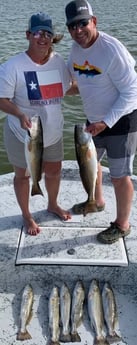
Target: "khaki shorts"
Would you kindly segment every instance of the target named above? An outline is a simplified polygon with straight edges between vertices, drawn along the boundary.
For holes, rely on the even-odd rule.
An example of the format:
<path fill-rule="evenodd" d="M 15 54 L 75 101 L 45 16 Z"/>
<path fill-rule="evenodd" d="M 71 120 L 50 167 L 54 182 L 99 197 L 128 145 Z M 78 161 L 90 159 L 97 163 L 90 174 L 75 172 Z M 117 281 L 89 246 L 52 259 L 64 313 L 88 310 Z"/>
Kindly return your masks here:
<path fill-rule="evenodd" d="M 14 166 L 16 166 L 22 168 L 26 168 L 27 166 L 25 156 L 24 144 L 23 143 L 19 141 L 10 128 L 8 122 L 7 117 L 4 124 L 4 143 L 8 158 L 9 162 Z M 44 148 L 43 153 L 43 161 L 46 162 L 55 162 L 62 161 L 64 157 L 63 141 L 63 137 L 56 143 L 46 148 Z"/>

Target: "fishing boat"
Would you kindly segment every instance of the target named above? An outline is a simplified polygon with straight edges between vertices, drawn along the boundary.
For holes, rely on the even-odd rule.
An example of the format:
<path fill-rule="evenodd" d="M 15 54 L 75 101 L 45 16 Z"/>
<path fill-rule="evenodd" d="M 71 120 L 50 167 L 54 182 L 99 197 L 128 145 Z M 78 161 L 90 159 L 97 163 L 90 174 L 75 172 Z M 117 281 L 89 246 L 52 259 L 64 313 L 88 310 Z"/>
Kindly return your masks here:
<path fill-rule="evenodd" d="M 16 338 L 19 326 L 18 321 L 22 288 L 27 284 L 31 284 L 33 288 L 34 293 L 33 316 L 28 326 L 32 339 L 27 342 L 32 345 L 40 344 L 45 345 L 45 340 L 48 336 L 48 305 L 47 301 L 50 294 L 51 290 L 55 283 L 60 289 L 62 282 L 66 283 L 72 292 L 75 284 L 78 279 L 82 281 L 87 292 L 91 279 L 98 279 L 101 289 L 105 281 L 109 281 L 113 288 L 117 304 L 118 314 L 118 331 L 122 338 L 121 345 L 123 340 L 129 345 L 135 345 L 135 340 L 137 336 L 136 320 L 137 316 L 137 300 L 136 296 L 137 276 L 137 232 L 136 228 L 137 220 L 137 213 L 136 209 L 137 201 L 137 176 L 133 176 L 132 180 L 135 188 L 132 210 L 130 219 L 132 230 L 129 236 L 111 245 L 104 245 L 97 242 L 96 236 L 98 232 L 108 227 L 109 223 L 114 220 L 116 211 L 114 192 L 111 182 L 108 168 L 103 167 L 103 186 L 106 205 L 104 211 L 100 212 L 90 213 L 85 216 L 81 215 L 72 215 L 72 219 L 66 222 L 61 220 L 57 217 L 46 210 L 47 200 L 46 190 L 43 195 L 30 196 L 30 204 L 31 212 L 41 228 L 41 232 L 36 236 L 29 236 L 23 226 L 22 221 L 21 212 L 16 200 L 13 187 L 13 173 L 6 174 L 0 176 L 0 190 L 1 194 L 0 209 L 0 270 L 1 274 L 0 285 L 0 338 L 3 345 L 19 344 Z M 87 196 L 80 179 L 79 168 L 76 161 L 65 161 L 63 162 L 59 201 L 60 205 L 67 209 L 71 209 L 73 204 L 84 201 Z M 81 337 L 81 344 L 93 344 L 93 338 L 86 310 L 86 301 L 85 304 L 85 317 L 79 329 Z M 41 179 L 40 183 L 43 191 L 44 189 L 44 181 Z"/>

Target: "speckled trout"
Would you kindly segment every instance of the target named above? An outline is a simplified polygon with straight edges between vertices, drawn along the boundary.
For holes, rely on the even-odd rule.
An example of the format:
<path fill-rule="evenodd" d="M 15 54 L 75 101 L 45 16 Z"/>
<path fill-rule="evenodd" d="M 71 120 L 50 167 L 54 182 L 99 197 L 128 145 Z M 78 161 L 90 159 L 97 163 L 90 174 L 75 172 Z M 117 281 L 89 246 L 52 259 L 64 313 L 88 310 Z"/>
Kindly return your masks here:
<path fill-rule="evenodd" d="M 77 281 L 77 282 L 74 288 L 72 298 L 71 318 L 71 342 L 81 342 L 81 339 L 78 333 L 77 329 L 80 325 L 82 321 L 83 315 L 83 306 L 85 297 L 85 293 L 83 284 L 81 281 Z"/>
<path fill-rule="evenodd" d="M 70 327 L 70 317 L 71 299 L 71 295 L 68 287 L 66 283 L 63 283 L 60 290 L 60 306 L 61 322 L 62 328 L 60 336 L 60 341 L 65 343 L 70 342 L 71 342 Z"/>
<path fill-rule="evenodd" d="M 95 279 L 93 279 L 90 284 L 88 294 L 88 312 L 90 321 L 90 325 L 92 330 L 95 334 L 94 343 L 94 345 L 109 345 L 108 341 L 107 340 L 104 336 L 103 331 L 104 325 L 103 308 L 101 294 L 98 281 Z"/>
<path fill-rule="evenodd" d="M 87 213 L 88 213 L 97 211 L 97 208 L 95 198 L 95 190 L 97 178 L 97 175 L 98 167 L 96 150 L 91 134 L 85 131 L 87 125 L 83 124 L 77 124 L 79 125 L 75 125 L 74 137 L 75 141 L 75 149 L 77 161 L 78 162 L 80 175 L 84 188 L 88 195 L 88 199 L 84 202 L 79 204 L 74 205 L 72 209 L 75 214 L 83 214 L 85 217 Z"/>
<path fill-rule="evenodd" d="M 51 345 L 60 345 L 59 340 L 60 331 L 59 326 L 59 294 L 58 287 L 54 286 L 51 291 L 49 299 L 49 322 L 50 336 L 50 340 L 48 344 Z"/>
<path fill-rule="evenodd" d="M 43 195 L 42 191 L 40 187 L 39 182 L 41 180 L 42 172 L 42 164 L 43 144 L 43 137 L 42 126 L 41 121 L 39 116 L 36 115 L 31 118 L 31 126 L 26 133 L 25 144 L 25 156 L 26 158 L 28 171 L 32 179 L 32 185 L 31 196 L 39 194 Z"/>
<path fill-rule="evenodd" d="M 21 303 L 20 320 L 20 327 L 17 336 L 17 340 L 25 340 L 30 339 L 32 338 L 29 332 L 27 331 L 26 327 L 30 320 L 32 316 L 32 308 L 34 296 L 32 287 L 30 286 L 32 285 L 26 285 L 24 289 L 23 290 L 22 298 Z"/>
<path fill-rule="evenodd" d="M 112 289 L 109 282 L 106 282 L 104 285 L 102 293 L 103 306 L 104 310 L 104 317 L 106 322 L 108 333 L 107 338 L 109 343 L 111 344 L 117 342 L 121 341 L 121 337 L 117 334 L 115 329 L 117 324 L 118 324 L 118 316 L 116 302 L 113 290 Z"/>

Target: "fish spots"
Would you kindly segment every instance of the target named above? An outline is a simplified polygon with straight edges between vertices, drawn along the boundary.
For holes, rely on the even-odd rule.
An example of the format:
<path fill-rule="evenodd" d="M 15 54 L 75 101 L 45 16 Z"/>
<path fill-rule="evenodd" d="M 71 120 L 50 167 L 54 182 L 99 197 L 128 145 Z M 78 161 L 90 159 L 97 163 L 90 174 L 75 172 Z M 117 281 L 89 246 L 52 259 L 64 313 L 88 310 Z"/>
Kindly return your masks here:
<path fill-rule="evenodd" d="M 89 160 L 92 158 L 93 154 L 92 150 L 90 149 L 88 149 L 86 153 L 86 159 Z"/>
<path fill-rule="evenodd" d="M 70 255 L 74 255 L 75 253 L 75 249 L 73 248 L 71 248 L 67 250 L 67 253 Z"/>

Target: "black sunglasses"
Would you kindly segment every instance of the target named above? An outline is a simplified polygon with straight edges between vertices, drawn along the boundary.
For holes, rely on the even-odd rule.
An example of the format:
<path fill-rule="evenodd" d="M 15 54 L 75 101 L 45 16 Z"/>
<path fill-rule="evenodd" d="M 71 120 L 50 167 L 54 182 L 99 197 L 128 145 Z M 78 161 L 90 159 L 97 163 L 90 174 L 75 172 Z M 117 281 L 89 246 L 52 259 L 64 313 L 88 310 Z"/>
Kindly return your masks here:
<path fill-rule="evenodd" d="M 75 22 L 73 23 L 68 25 L 68 29 L 75 30 L 78 28 L 80 28 L 80 29 L 87 26 L 89 23 L 89 19 L 84 19 L 77 22 Z"/>

